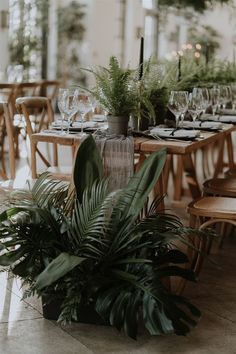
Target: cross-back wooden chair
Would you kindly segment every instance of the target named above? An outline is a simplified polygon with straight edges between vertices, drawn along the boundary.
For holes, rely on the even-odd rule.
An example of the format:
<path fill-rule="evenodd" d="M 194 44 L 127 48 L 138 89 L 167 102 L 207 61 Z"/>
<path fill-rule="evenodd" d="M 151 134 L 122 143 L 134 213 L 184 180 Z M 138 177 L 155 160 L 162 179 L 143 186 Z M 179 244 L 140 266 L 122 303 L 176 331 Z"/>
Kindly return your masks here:
<path fill-rule="evenodd" d="M 0 83 L 0 99 L 2 103 L 3 101 L 8 103 L 8 107 L 12 115 L 15 110 L 15 92 L 16 84 L 10 83 Z"/>
<path fill-rule="evenodd" d="M 188 206 L 187 211 L 190 216 L 189 227 L 195 228 L 199 230 L 204 230 L 216 226 L 217 224 L 221 226 L 227 224 L 233 225 L 235 228 L 236 224 L 236 198 L 219 196 L 204 196 L 192 201 Z M 199 237 L 195 236 L 190 238 L 190 242 L 192 243 L 193 247 L 190 246 L 188 249 L 188 257 L 190 262 L 190 266 L 197 276 L 198 276 L 202 268 L 204 260 L 206 256 L 210 251 L 212 243 L 212 237 Z M 186 281 L 181 281 L 177 291 L 178 293 L 182 293 L 186 284 Z"/>
<path fill-rule="evenodd" d="M 19 97 L 29 97 L 36 96 L 38 93 L 38 91 L 40 84 L 39 82 L 26 82 L 24 83 L 19 83 L 15 85 L 15 89 L 14 93 L 15 99 Z"/>
<path fill-rule="evenodd" d="M 51 99 L 52 105 L 55 111 L 56 105 L 56 99 L 60 85 L 61 84 L 59 80 L 44 80 L 40 82 L 39 89 L 39 96 L 44 96 Z"/>
<path fill-rule="evenodd" d="M 37 133 L 48 127 L 48 125 L 51 125 L 54 120 L 54 114 L 51 103 L 50 99 L 46 97 L 21 97 L 16 99 L 16 105 L 18 112 L 24 116 L 26 127 L 26 131 L 32 147 L 32 134 Z M 52 143 L 53 151 L 52 164 L 49 160 L 41 150 L 36 145 L 36 153 L 47 167 L 47 171 L 51 172 L 54 176 L 54 178 L 62 179 L 66 180 L 70 179 L 71 175 L 71 168 L 69 171 L 62 168 L 58 167 L 58 154 L 57 143 Z M 35 112 L 35 115 L 31 115 Z"/>
<path fill-rule="evenodd" d="M 2 168 L 0 171 L 0 176 L 5 180 L 9 179 L 9 177 L 7 176 L 5 160 L 5 152 L 4 148 L 5 138 L 7 135 L 8 141 L 9 165 L 10 171 L 10 178 L 13 179 L 15 178 L 15 160 L 14 139 L 14 132 L 12 119 L 12 115 L 10 109 L 10 104 L 7 102 L 2 101 L 1 103 L 0 101 L 0 136 L 1 148 L 0 157 L 1 155 Z"/>
<path fill-rule="evenodd" d="M 44 96 L 50 98 L 52 102 L 54 100 L 57 94 L 58 90 L 60 86 L 60 81 L 58 80 L 44 80 L 40 82 L 39 87 L 40 92 L 40 96 Z"/>
<path fill-rule="evenodd" d="M 15 119 L 13 118 L 15 110 L 15 94 L 16 84 L 10 83 L 6 83 L 8 84 L 0 84 L 0 101 L 2 102 L 6 102 L 8 105 L 9 114 L 11 118 L 11 120 Z M 20 132 L 20 128 L 16 125 L 13 124 L 12 128 L 13 130 L 14 141 L 15 151 L 15 156 L 18 157 L 19 155 L 19 143 L 18 139 Z"/>

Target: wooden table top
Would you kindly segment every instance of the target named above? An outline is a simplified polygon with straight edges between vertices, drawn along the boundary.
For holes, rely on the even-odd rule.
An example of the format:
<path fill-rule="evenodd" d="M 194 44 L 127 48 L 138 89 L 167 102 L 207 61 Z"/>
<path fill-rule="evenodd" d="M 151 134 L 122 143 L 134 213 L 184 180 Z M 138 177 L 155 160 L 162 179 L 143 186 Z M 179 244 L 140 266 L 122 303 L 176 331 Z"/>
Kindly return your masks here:
<path fill-rule="evenodd" d="M 146 153 L 151 153 L 166 146 L 168 153 L 173 154 L 188 154 L 195 151 L 200 148 L 212 143 L 216 142 L 226 135 L 231 133 L 232 131 L 236 130 L 236 125 L 228 124 L 224 124 L 224 130 L 215 132 L 205 131 L 201 131 L 201 137 L 191 141 L 180 140 L 163 139 L 162 140 L 150 139 L 146 137 L 134 137 L 134 145 L 135 151 L 140 151 Z M 38 133 L 32 134 L 32 141 L 35 143 L 39 142 L 43 142 L 54 143 L 62 145 L 76 146 L 79 145 L 81 138 L 79 134 L 68 134 L 62 135 L 57 131 L 49 130 Z"/>

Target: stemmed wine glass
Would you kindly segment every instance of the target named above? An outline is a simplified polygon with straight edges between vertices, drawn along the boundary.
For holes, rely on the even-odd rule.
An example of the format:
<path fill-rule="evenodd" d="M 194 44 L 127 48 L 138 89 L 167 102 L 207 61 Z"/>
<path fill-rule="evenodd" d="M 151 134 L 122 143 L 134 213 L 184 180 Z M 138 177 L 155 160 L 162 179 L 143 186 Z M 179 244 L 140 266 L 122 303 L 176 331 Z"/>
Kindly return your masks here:
<path fill-rule="evenodd" d="M 231 84 L 231 95 L 232 105 L 232 109 L 235 110 L 236 108 L 236 84 L 232 83 L 234 84 Z"/>
<path fill-rule="evenodd" d="M 210 105 L 210 93 L 208 88 L 204 87 L 202 89 L 201 87 L 203 100 L 202 102 L 203 110 L 202 108 L 203 113 L 207 113 L 207 110 Z"/>
<path fill-rule="evenodd" d="M 67 88 L 59 88 L 58 95 L 57 103 L 59 111 L 60 111 L 61 117 L 61 134 L 65 134 L 64 129 L 63 131 L 64 126 L 65 114 L 66 114 L 65 112 L 66 98 L 68 90 Z"/>
<path fill-rule="evenodd" d="M 69 130 L 72 123 L 72 118 L 78 113 L 79 109 L 79 88 L 75 87 L 71 87 L 67 89 L 65 93 L 64 104 L 64 114 L 65 112 L 64 118 L 68 123 L 67 128 L 67 132 L 65 133 L 69 134 Z"/>
<path fill-rule="evenodd" d="M 61 134 L 68 134 L 71 123 L 73 117 L 78 111 L 78 101 L 79 89 L 76 87 L 71 87 L 67 88 L 61 88 L 59 89 L 58 98 L 58 107 L 61 114 L 62 119 L 61 124 Z M 65 133 L 64 130 L 64 121 L 67 121 L 67 130 Z"/>
<path fill-rule="evenodd" d="M 225 85 L 221 85 L 220 87 L 219 85 L 219 95 L 220 93 L 219 101 L 223 109 L 225 109 L 227 104 L 230 99 L 230 92 L 229 87 Z"/>
<path fill-rule="evenodd" d="M 78 98 L 78 112 L 80 113 L 81 129 L 81 134 L 79 135 L 83 136 L 84 135 L 83 128 L 83 124 L 85 115 L 90 111 L 93 110 L 93 105 L 89 95 L 85 92 L 84 91 L 80 91 Z"/>
<path fill-rule="evenodd" d="M 176 125 L 176 129 L 178 129 L 179 124 L 179 120 L 182 114 L 185 114 L 187 110 L 188 104 L 188 92 L 186 91 L 171 91 L 168 103 L 168 107 L 171 112 L 175 115 Z"/>
<path fill-rule="evenodd" d="M 212 108 L 212 112 L 214 116 L 215 114 L 219 104 L 220 92 L 219 88 L 214 87 L 210 89 L 210 100 Z"/>
<path fill-rule="evenodd" d="M 203 107 L 203 100 L 202 89 L 200 88 L 193 88 L 193 89 L 192 93 L 189 94 L 188 99 L 188 112 L 191 114 L 193 122 L 193 127 L 195 127 L 195 122 L 200 113 L 202 113 Z"/>

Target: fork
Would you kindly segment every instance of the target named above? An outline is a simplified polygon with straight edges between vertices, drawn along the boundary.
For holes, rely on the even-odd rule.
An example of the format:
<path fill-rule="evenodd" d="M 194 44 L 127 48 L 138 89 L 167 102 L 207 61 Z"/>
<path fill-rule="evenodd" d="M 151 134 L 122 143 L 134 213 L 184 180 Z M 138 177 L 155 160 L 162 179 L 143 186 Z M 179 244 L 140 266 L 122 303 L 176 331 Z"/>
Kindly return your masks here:
<path fill-rule="evenodd" d="M 154 139 L 162 141 L 172 141 L 188 143 L 193 142 L 190 140 L 186 140 L 176 139 L 171 137 L 167 137 L 164 139 L 159 136 L 155 134 L 150 134 L 150 137 L 151 135 Z"/>

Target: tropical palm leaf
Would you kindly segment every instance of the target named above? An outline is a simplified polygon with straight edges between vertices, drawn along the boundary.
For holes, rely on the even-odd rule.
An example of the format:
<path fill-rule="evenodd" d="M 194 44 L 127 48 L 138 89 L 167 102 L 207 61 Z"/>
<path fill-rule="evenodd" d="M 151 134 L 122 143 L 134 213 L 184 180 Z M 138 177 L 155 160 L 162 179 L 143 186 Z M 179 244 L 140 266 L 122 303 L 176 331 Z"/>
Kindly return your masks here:
<path fill-rule="evenodd" d="M 82 202 L 83 194 L 86 189 L 90 190 L 94 182 L 103 178 L 103 169 L 101 157 L 96 145 L 95 141 L 90 134 L 83 142 L 78 150 L 74 166 L 74 183 L 78 199 L 80 203 Z"/>

